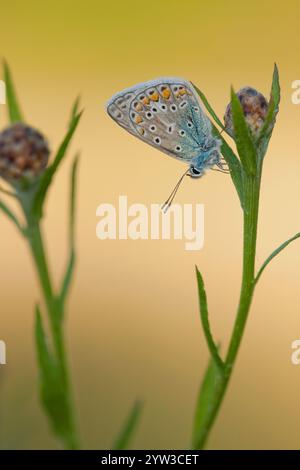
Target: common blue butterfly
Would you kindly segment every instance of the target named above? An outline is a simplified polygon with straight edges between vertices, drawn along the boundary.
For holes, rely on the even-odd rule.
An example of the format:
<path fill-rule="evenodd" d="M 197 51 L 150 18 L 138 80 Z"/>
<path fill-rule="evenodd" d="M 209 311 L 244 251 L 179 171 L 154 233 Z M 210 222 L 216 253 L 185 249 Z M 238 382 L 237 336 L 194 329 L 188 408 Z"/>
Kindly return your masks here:
<path fill-rule="evenodd" d="M 221 141 L 212 135 L 212 124 L 202 109 L 196 91 L 190 82 L 180 78 L 171 77 L 169 78 L 160 78 L 139 84 L 115 94 L 109 101 L 107 105 L 107 112 L 119 125 L 135 136 L 165 153 L 177 159 L 188 163 L 189 167 L 183 176 L 187 175 L 196 178 L 203 176 L 206 170 L 216 165 L 220 170 L 224 170 L 220 152 Z M 183 178 L 182 176 L 167 202 L 168 207 Z"/>

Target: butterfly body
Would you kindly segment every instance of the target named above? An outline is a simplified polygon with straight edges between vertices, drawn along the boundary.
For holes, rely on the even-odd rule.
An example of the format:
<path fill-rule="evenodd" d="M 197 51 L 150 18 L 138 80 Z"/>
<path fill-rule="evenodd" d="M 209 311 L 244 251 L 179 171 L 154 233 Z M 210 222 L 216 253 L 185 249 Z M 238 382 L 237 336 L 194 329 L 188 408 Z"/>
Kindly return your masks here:
<path fill-rule="evenodd" d="M 195 178 L 201 177 L 205 171 L 215 165 L 220 165 L 220 140 L 212 136 L 212 125 L 200 106 L 197 93 L 191 83 L 183 79 L 171 77 L 172 78 L 162 78 L 143 83 L 127 89 L 113 96 L 107 105 L 107 112 L 119 125 L 135 136 L 165 153 L 190 165 L 188 175 Z"/>

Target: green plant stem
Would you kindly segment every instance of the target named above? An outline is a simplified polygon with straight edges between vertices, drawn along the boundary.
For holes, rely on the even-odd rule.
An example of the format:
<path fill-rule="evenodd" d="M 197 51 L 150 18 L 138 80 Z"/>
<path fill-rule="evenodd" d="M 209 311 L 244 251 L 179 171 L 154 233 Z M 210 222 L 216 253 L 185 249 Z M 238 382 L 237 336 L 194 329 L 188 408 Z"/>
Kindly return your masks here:
<path fill-rule="evenodd" d="M 255 175 L 244 174 L 244 191 L 245 201 L 243 213 L 243 269 L 242 280 L 239 303 L 236 318 L 225 361 L 223 373 L 218 372 L 216 382 L 210 402 L 210 409 L 206 421 L 206 426 L 197 443 L 197 449 L 203 449 L 221 405 L 230 379 L 244 332 L 249 312 L 255 286 L 255 262 L 259 200 L 261 173 L 261 164 Z"/>
<path fill-rule="evenodd" d="M 65 446 L 69 449 L 79 449 L 79 443 L 75 423 L 74 412 L 72 403 L 71 390 L 66 357 L 62 318 L 60 310 L 60 306 L 54 293 L 51 280 L 41 231 L 39 221 L 33 220 L 30 215 L 25 213 L 27 220 L 27 237 L 38 276 L 47 310 L 49 323 L 51 332 L 51 337 L 56 359 L 60 372 L 66 400 L 65 401 L 68 407 L 67 414 L 69 433 L 64 439 Z"/>

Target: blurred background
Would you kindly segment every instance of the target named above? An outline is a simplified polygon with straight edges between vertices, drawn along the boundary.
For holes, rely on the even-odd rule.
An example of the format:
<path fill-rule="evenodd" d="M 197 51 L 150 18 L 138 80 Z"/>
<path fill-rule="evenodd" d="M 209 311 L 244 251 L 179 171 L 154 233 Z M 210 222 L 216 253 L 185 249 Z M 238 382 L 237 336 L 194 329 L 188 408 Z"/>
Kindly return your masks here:
<path fill-rule="evenodd" d="M 208 358 L 208 353 L 200 325 L 194 265 L 199 265 L 205 280 L 214 335 L 226 349 L 234 318 L 240 288 L 242 221 L 238 200 L 230 177 L 213 171 L 200 181 L 186 180 L 177 196 L 177 203 L 205 203 L 205 246 L 200 252 L 185 252 L 183 241 L 101 241 L 96 238 L 96 207 L 103 202 L 117 203 L 119 194 L 128 195 L 128 203 L 162 203 L 183 171 L 182 164 L 147 146 L 122 130 L 105 114 L 104 105 L 113 93 L 131 85 L 163 75 L 181 76 L 193 81 L 206 95 L 219 116 L 223 117 L 232 83 L 236 89 L 246 85 L 252 85 L 268 96 L 275 60 L 279 68 L 282 90 L 281 110 L 264 166 L 258 241 L 258 265 L 262 262 L 276 246 L 300 229 L 300 160 L 298 138 L 300 107 L 291 103 L 291 82 L 300 78 L 298 32 L 299 2 L 278 3 L 254 0 L 249 4 L 237 1 L 135 1 L 57 0 L 41 2 L 16 0 L 1 3 L 0 54 L 11 66 L 23 109 L 29 123 L 39 128 L 48 136 L 52 150 L 56 149 L 65 131 L 74 98 L 80 93 L 85 112 L 70 152 L 50 191 L 44 228 L 54 278 L 60 280 L 65 263 L 67 243 L 66 223 L 69 174 L 71 159 L 76 150 L 81 150 L 78 210 L 78 263 L 68 310 L 67 336 L 82 437 L 85 448 L 109 448 L 137 396 L 146 402 L 141 423 L 132 447 L 151 449 L 185 448 L 189 446 L 195 403 L 199 386 Z M 291 342 L 300 338 L 300 242 L 295 242 L 271 264 L 258 285 L 232 382 L 208 444 L 209 449 L 292 449 L 300 446 L 299 421 L 300 366 L 291 365 Z M 7 219 L 0 215 L 1 247 L 0 293 L 1 297 L 0 340 L 6 340 L 8 365 L 0 367 L 0 448 L 57 448 L 37 397 L 37 374 L 33 336 L 34 305 L 40 294 L 27 248 Z M 6 126 L 6 107 L 0 105 L 0 127 Z"/>

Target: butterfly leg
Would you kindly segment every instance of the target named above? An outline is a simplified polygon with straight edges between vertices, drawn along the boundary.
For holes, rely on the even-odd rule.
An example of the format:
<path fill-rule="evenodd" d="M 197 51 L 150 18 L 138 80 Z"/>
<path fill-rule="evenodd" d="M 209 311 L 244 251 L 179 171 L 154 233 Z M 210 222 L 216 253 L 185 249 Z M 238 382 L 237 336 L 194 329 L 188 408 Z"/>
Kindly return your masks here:
<path fill-rule="evenodd" d="M 212 168 L 212 170 L 221 172 L 227 174 L 231 173 L 227 163 L 224 159 L 221 159 L 214 165 L 218 168 Z"/>
<path fill-rule="evenodd" d="M 222 170 L 229 170 L 229 168 L 228 164 L 224 158 L 225 157 L 221 157 L 221 158 L 217 164 L 216 162 L 216 166 Z"/>

